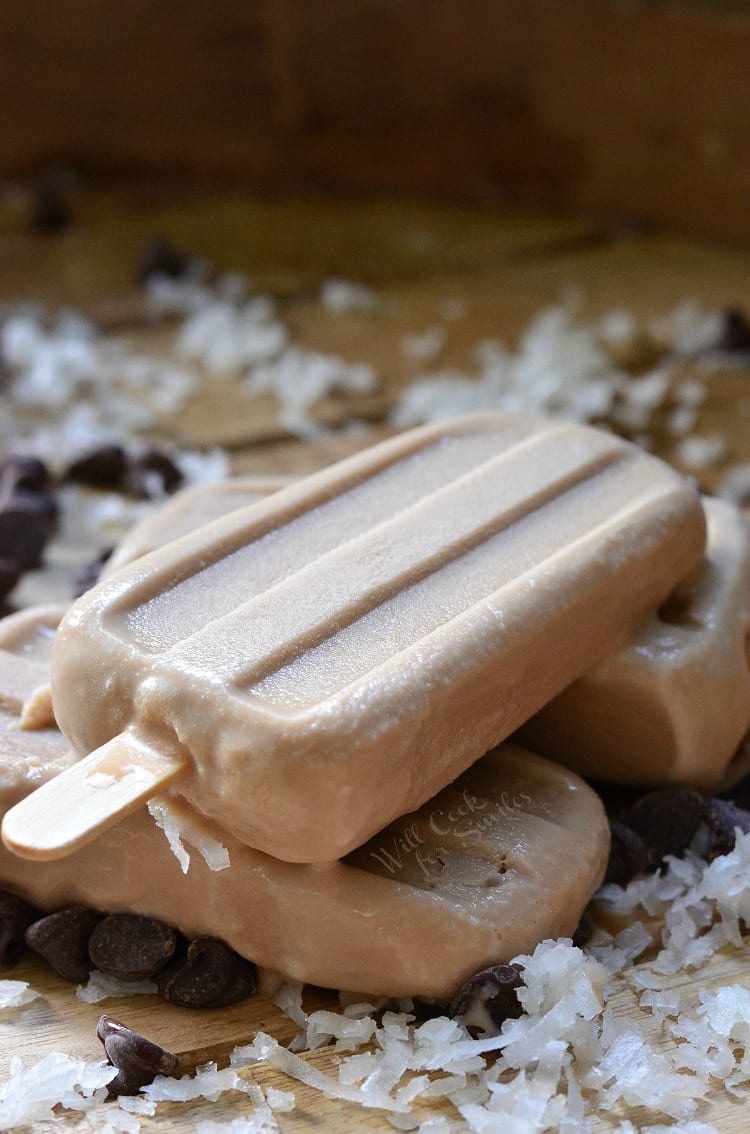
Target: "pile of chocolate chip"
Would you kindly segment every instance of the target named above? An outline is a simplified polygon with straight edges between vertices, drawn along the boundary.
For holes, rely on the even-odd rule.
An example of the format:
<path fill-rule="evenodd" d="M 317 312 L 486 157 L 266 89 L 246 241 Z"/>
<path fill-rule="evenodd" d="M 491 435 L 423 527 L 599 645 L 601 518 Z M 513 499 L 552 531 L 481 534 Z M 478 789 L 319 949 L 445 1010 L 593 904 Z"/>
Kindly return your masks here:
<path fill-rule="evenodd" d="M 731 852 L 735 844 L 735 829 L 750 832 L 750 812 L 742 805 L 746 803 L 743 793 L 750 790 L 743 780 L 731 791 L 731 798 L 705 798 L 697 792 L 686 788 L 661 789 L 647 793 L 625 808 L 619 809 L 610 821 L 612 839 L 610 855 L 605 882 L 625 886 L 639 873 L 659 869 L 667 856 L 682 857 L 690 846 L 707 861 Z"/>
<path fill-rule="evenodd" d="M 163 999 L 174 1005 L 190 1008 L 221 1008 L 252 996 L 256 987 L 256 967 L 218 938 L 204 936 L 188 941 L 181 933 L 155 918 L 124 913 L 106 915 L 86 907 L 72 906 L 45 915 L 18 896 L 0 890 L 0 966 L 7 967 L 17 963 L 26 947 L 40 955 L 61 978 L 81 984 L 96 970 L 124 982 L 154 981 Z"/>
<path fill-rule="evenodd" d="M 175 491 L 182 483 L 182 474 L 170 456 L 155 448 L 131 452 L 118 445 L 106 445 L 86 453 L 71 463 L 56 481 L 45 463 L 32 455 L 11 455 L 0 459 L 0 599 L 9 594 L 25 572 L 40 567 L 44 550 L 56 527 L 59 511 L 57 488 L 64 483 L 75 483 L 122 493 L 138 499 L 151 499 Z M 101 566 L 109 553 L 109 549 L 82 571 L 76 580 L 75 598 L 95 583 Z"/>

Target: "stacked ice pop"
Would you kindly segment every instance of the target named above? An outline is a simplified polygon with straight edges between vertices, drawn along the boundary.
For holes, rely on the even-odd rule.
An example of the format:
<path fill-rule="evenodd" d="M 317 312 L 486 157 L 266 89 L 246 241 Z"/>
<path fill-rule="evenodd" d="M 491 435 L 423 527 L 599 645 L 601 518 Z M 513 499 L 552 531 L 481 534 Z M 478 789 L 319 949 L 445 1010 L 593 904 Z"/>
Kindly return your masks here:
<path fill-rule="evenodd" d="M 250 958 L 304 980 L 376 992 L 446 994 L 482 965 L 507 959 L 546 936 L 571 932 L 603 871 L 609 841 L 599 799 L 576 776 L 502 741 L 526 722 L 546 752 L 603 778 L 714 783 L 750 720 L 750 682 L 744 655 L 750 592 L 748 534 L 730 507 L 710 503 L 707 559 L 703 508 L 696 493 L 665 465 L 610 435 L 575 425 L 487 413 L 413 431 L 254 502 L 243 496 L 277 486 L 236 485 L 189 495 L 119 549 L 107 578 L 74 605 L 58 631 L 52 666 L 55 715 L 77 758 L 61 753 L 55 777 L 6 816 L 2 833 L 9 847 L 38 858 L 72 857 L 43 866 L 4 856 L 0 876 L 40 901 L 79 900 L 167 917 L 188 931 L 219 933 Z M 230 869 L 214 875 L 200 863 L 184 877 L 140 804 L 158 789 L 230 848 Z M 735 692 L 714 746 L 694 709 L 698 698 L 675 690 L 705 680 L 704 689 Z M 606 741 L 622 716 L 652 753 L 628 764 L 626 740 Z"/>

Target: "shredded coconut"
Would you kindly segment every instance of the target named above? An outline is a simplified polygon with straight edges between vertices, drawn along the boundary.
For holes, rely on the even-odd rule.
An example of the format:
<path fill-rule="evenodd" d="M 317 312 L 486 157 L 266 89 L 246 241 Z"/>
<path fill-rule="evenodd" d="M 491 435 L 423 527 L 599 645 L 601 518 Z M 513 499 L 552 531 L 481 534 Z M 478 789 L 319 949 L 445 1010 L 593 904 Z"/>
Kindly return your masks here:
<path fill-rule="evenodd" d="M 372 289 L 363 284 L 335 278 L 323 282 L 320 293 L 320 300 L 324 307 L 337 314 L 343 314 L 355 312 L 369 312 L 375 310 L 379 304 L 378 296 Z"/>
<path fill-rule="evenodd" d="M 219 871 L 230 867 L 229 853 L 226 848 L 207 831 L 205 824 L 172 801 L 168 802 L 164 797 L 155 797 L 148 801 L 148 809 L 158 827 L 164 830 L 170 848 L 179 862 L 183 873 L 187 874 L 190 864 L 190 855 L 183 843 L 183 838 L 201 854 L 208 867 L 213 871 Z"/>
<path fill-rule="evenodd" d="M 255 367 L 244 383 L 244 388 L 249 394 L 272 393 L 279 399 L 281 404 L 281 423 L 290 432 L 302 437 L 309 437 L 320 431 L 320 427 L 313 419 L 310 412 L 315 403 L 332 393 L 344 393 L 365 394 L 373 392 L 378 386 L 374 369 L 363 363 L 350 363 L 332 355 L 326 355 L 291 345 L 273 362 Z"/>
<path fill-rule="evenodd" d="M 687 468 L 698 471 L 711 467 L 721 462 L 727 454 L 727 448 L 724 439 L 719 435 L 704 436 L 694 435 L 681 440 L 676 448 L 676 454 L 679 459 Z"/>
<path fill-rule="evenodd" d="M 401 342 L 401 350 L 408 357 L 416 361 L 427 362 L 433 361 L 440 353 L 444 347 L 446 336 L 443 328 L 435 326 L 429 328 L 420 334 L 409 334 L 402 337 Z"/>
<path fill-rule="evenodd" d="M 0 1009 L 17 1007 L 25 1005 L 39 998 L 41 994 L 30 988 L 28 982 L 13 980 L 0 980 Z"/>
<path fill-rule="evenodd" d="M 18 1055 L 11 1058 L 8 1076 L 0 1087 L 0 1127 L 11 1128 L 52 1118 L 54 1107 L 58 1105 L 70 1110 L 83 1111 L 99 1104 L 106 1098 L 106 1086 L 117 1073 L 116 1068 L 101 1062 L 90 1062 L 59 1053 L 50 1053 L 35 1064 L 26 1067 Z"/>
<path fill-rule="evenodd" d="M 106 999 L 142 995 L 154 994 L 158 992 L 158 987 L 154 982 L 144 981 L 123 981 L 94 969 L 85 985 L 79 985 L 76 990 L 76 997 L 86 1003 L 97 1003 Z"/>
<path fill-rule="evenodd" d="M 107 1118 L 102 1128 L 102 1134 L 139 1134 L 141 1127 L 141 1123 L 135 1114 L 131 1114 L 121 1110 L 112 1108 L 107 1113 Z"/>

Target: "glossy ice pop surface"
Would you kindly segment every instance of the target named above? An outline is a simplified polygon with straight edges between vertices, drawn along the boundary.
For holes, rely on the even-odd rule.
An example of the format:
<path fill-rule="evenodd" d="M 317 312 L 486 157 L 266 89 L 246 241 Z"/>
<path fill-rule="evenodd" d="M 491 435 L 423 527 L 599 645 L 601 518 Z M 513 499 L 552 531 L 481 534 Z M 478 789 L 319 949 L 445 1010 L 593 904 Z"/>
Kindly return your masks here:
<path fill-rule="evenodd" d="M 191 766 L 177 788 L 194 806 L 248 844 L 290 861 L 324 861 L 343 856 L 398 815 L 417 807 L 618 645 L 698 562 L 706 537 L 699 497 L 672 469 L 608 434 L 568 424 L 487 413 L 413 431 L 314 475 L 131 564 L 78 601 L 60 629 L 53 659 L 53 694 L 59 723 L 81 756 L 124 731 Z"/>

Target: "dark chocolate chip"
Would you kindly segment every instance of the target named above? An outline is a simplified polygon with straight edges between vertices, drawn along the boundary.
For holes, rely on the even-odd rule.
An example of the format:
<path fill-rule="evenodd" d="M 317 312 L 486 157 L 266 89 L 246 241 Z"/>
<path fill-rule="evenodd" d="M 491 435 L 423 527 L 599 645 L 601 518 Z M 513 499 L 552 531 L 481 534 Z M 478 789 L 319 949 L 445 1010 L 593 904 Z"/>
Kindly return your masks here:
<path fill-rule="evenodd" d="M 7 968 L 17 963 L 25 949 L 24 935 L 28 926 L 39 919 L 41 913 L 27 902 L 19 897 L 4 891 L 0 891 L 0 967 Z"/>
<path fill-rule="evenodd" d="M 734 848 L 736 840 L 736 827 L 744 833 L 750 832 L 750 812 L 738 806 L 731 801 L 716 798 L 708 801 L 705 817 L 706 835 L 703 857 L 710 861 L 719 856 L 730 853 Z"/>
<path fill-rule="evenodd" d="M 31 493 L 46 492 L 52 488 L 52 479 L 48 468 L 39 458 L 25 454 L 7 455 L 0 463 L 0 483 L 4 489 L 8 489 L 10 494 L 20 489 Z"/>
<path fill-rule="evenodd" d="M 28 927 L 25 936 L 26 945 L 43 957 L 55 972 L 65 980 L 80 983 L 87 980 L 93 967 L 89 958 L 88 945 L 90 934 L 103 915 L 84 907 L 69 907 L 42 918 Z"/>
<path fill-rule="evenodd" d="M 82 455 L 70 464 L 63 474 L 63 480 L 101 488 L 122 488 L 126 474 L 128 462 L 125 450 L 120 445 L 104 445 Z"/>
<path fill-rule="evenodd" d="M 195 261 L 195 257 L 188 255 L 175 247 L 159 236 L 155 236 L 149 241 L 144 250 L 139 263 L 137 273 L 138 282 L 144 286 L 153 276 L 165 276 L 175 279 L 180 279 L 189 273 Z"/>
<path fill-rule="evenodd" d="M 172 957 L 176 949 L 178 938 L 174 930 L 157 919 L 133 914 L 115 914 L 104 917 L 94 929 L 89 940 L 89 956 L 94 966 L 100 971 L 124 981 L 136 981 L 150 978 L 162 969 Z"/>
<path fill-rule="evenodd" d="M 18 582 L 22 572 L 18 564 L 3 557 L 0 557 L 0 598 L 4 597 L 12 591 Z"/>
<path fill-rule="evenodd" d="M 97 1025 L 96 1034 L 103 1046 L 110 1063 L 118 1069 L 118 1075 L 108 1084 L 108 1092 L 111 1099 L 120 1095 L 134 1095 L 160 1075 L 173 1076 L 178 1066 L 177 1056 L 107 1015 L 103 1015 Z"/>
<path fill-rule="evenodd" d="M 96 558 L 80 567 L 74 576 L 73 591 L 73 598 L 77 598 L 93 587 L 98 581 L 103 567 L 113 553 L 114 547 L 107 547 L 101 551 Z"/>
<path fill-rule="evenodd" d="M 730 800 L 738 806 L 746 810 L 750 810 L 750 773 L 746 773 L 736 782 L 732 786 L 721 793 L 721 798 Z M 750 754 L 750 736 L 746 736 L 742 742 L 734 759 L 744 764 Z"/>
<path fill-rule="evenodd" d="M 135 497 L 141 499 L 157 498 L 165 493 L 173 493 L 183 483 L 183 474 L 169 455 L 157 449 L 149 449 L 132 459 L 126 478 L 126 489 Z"/>
<path fill-rule="evenodd" d="M 64 180 L 58 176 L 47 176 L 37 186 L 33 198 L 30 217 L 30 226 L 35 232 L 52 235 L 62 232 L 70 226 L 72 219 Z"/>
<path fill-rule="evenodd" d="M 0 546 L 3 558 L 17 565 L 21 571 L 36 567 L 39 563 L 50 533 L 50 521 L 43 508 L 38 503 L 35 495 L 17 493 L 0 505 Z"/>
<path fill-rule="evenodd" d="M 621 822 L 615 820 L 610 823 L 611 835 L 610 853 L 604 881 L 625 887 L 637 874 L 647 871 L 655 865 L 646 844 L 637 833 Z"/>
<path fill-rule="evenodd" d="M 218 1008 L 235 1003 L 250 996 L 255 992 L 256 982 L 255 966 L 238 954 L 219 938 L 199 937 L 190 943 L 184 961 L 168 967 L 159 982 L 160 992 L 164 999 L 173 1004 L 191 1008 Z"/>
<path fill-rule="evenodd" d="M 731 308 L 723 312 L 721 328 L 715 346 L 717 350 L 733 353 L 750 353 L 750 326 L 743 312 L 735 308 Z"/>
<path fill-rule="evenodd" d="M 585 909 L 579 922 L 578 926 L 572 936 L 572 941 L 573 945 L 579 948 L 583 948 L 591 938 L 594 932 L 595 924 L 592 916 L 588 909 Z"/>
<path fill-rule="evenodd" d="M 668 788 L 649 792 L 619 816 L 620 820 L 638 834 L 646 844 L 657 866 L 668 854 L 678 857 L 684 854 L 704 817 L 707 801 L 698 793 L 686 788 Z"/>
<path fill-rule="evenodd" d="M 524 1013 L 516 991 L 523 986 L 522 969 L 517 965 L 496 965 L 479 972 L 467 980 L 458 993 L 450 1007 L 450 1015 L 459 1018 L 471 1033 L 480 1032 L 491 1035 L 499 1032 L 505 1020 L 518 1018 Z"/>

